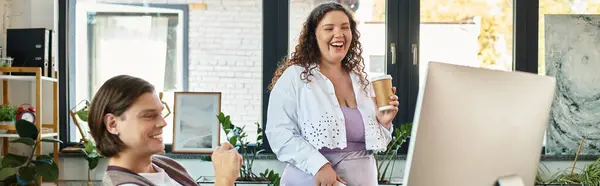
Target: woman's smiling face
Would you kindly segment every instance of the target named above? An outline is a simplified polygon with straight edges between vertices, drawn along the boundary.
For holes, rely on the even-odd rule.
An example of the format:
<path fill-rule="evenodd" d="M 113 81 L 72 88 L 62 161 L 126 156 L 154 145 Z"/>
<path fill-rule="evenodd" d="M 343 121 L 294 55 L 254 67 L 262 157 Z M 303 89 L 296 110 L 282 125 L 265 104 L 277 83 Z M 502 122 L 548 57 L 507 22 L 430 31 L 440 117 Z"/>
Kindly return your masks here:
<path fill-rule="evenodd" d="M 321 62 L 332 63 L 340 63 L 344 59 L 348 52 L 352 39 L 352 32 L 349 17 L 342 11 L 337 10 L 326 13 L 322 20 L 318 24 L 316 29 L 316 37 L 319 48 L 321 55 Z"/>

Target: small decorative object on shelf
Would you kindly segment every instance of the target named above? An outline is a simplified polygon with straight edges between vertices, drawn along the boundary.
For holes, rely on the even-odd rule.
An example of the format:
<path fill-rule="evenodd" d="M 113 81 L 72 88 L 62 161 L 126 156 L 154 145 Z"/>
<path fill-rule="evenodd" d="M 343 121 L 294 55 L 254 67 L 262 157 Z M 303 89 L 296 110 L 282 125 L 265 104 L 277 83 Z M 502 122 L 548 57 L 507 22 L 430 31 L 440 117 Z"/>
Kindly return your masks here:
<path fill-rule="evenodd" d="M 166 102 L 164 101 L 163 100 L 163 92 L 159 92 L 159 99 L 160 99 L 162 104 L 164 105 L 165 111 L 162 111 L 167 113 L 163 113 L 163 117 L 166 118 L 171 114 L 171 112 L 170 108 Z"/>
<path fill-rule="evenodd" d="M 14 125 L 15 123 L 16 116 L 17 112 L 17 108 L 16 107 L 9 104 L 5 104 L 1 106 L 0 107 L 0 125 Z M 4 133 L 9 132 L 6 130 L 0 130 L 0 133 Z"/>
<path fill-rule="evenodd" d="M 6 58 L 0 58 L 0 67 L 10 67 L 12 66 L 13 58 L 8 57 Z"/>
<path fill-rule="evenodd" d="M 82 121 L 86 122 L 88 121 L 88 117 L 90 102 L 87 100 L 81 100 L 77 105 L 70 109 L 72 115 L 72 119 L 76 120 L 77 119 L 75 116 L 75 115 Z M 85 138 L 85 134 L 80 130 L 80 134 Z M 80 109 L 77 108 L 80 107 L 81 104 L 82 105 Z M 78 127 L 79 129 L 79 126 Z"/>
<path fill-rule="evenodd" d="M 64 148 L 61 152 L 68 153 L 82 153 L 81 149 L 85 150 L 85 143 L 90 140 L 89 136 L 89 132 L 87 125 L 88 117 L 90 102 L 87 100 L 82 100 L 76 105 L 70 109 L 71 120 L 75 125 L 79 131 L 79 133 L 81 136 L 80 142 L 74 146 Z M 94 141 L 89 141 L 92 142 Z"/>
<path fill-rule="evenodd" d="M 36 117 L 36 111 L 34 107 L 29 104 L 23 104 L 18 108 L 17 113 L 16 120 L 24 120 L 28 121 L 32 123 L 35 123 Z"/>

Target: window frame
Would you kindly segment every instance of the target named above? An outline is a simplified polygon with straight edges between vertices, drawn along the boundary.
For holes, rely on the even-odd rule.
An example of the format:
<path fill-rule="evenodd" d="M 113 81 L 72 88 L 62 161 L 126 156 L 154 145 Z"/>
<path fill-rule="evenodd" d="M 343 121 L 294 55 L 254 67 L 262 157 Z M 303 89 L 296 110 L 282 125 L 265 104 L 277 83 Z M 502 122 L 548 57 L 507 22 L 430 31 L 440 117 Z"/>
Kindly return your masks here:
<path fill-rule="evenodd" d="M 538 44 L 539 26 L 539 0 L 513 0 L 513 52 L 512 61 L 513 71 L 518 71 L 536 74 L 538 74 L 538 56 L 539 48 Z M 400 107 L 400 112 L 405 111 L 412 122 L 416 106 L 419 82 L 419 71 L 418 66 L 409 70 L 406 79 L 410 79 L 408 97 L 408 109 L 404 110 Z M 418 31 L 420 20 L 420 0 L 409 0 L 410 11 L 418 10 L 410 13 L 411 18 L 408 18 L 415 24 L 411 24 L 411 37 L 410 35 L 411 41 L 415 41 L 415 43 L 419 43 L 419 31 Z M 399 150 L 398 154 L 406 154 L 409 142 Z M 542 149 L 541 155 L 545 154 L 544 146 Z M 409 63 L 410 61 L 405 62 Z"/>
<path fill-rule="evenodd" d="M 538 59 L 539 45 L 538 41 L 539 31 L 539 0 L 515 0 L 514 23 L 514 35 L 513 64 L 514 70 L 519 71 L 538 74 Z"/>
<path fill-rule="evenodd" d="M 514 24 L 513 31 L 514 35 L 513 64 L 513 70 L 518 71 L 536 74 L 538 74 L 538 69 L 539 61 L 538 57 L 539 53 L 539 10 L 539 0 L 515 0 L 514 7 Z M 541 155 L 546 155 L 545 143 L 541 151 Z"/>
<path fill-rule="evenodd" d="M 66 100 L 59 102 L 59 111 L 60 109 L 59 118 L 60 122 L 59 127 L 60 132 L 59 139 L 65 143 L 61 144 L 60 149 L 73 146 L 80 142 L 75 141 L 71 141 L 71 138 L 76 135 L 77 129 L 68 114 L 70 108 L 74 107 L 77 103 L 76 96 L 76 83 L 75 85 L 76 70 L 75 47 L 68 46 L 75 46 L 76 42 L 75 36 L 76 20 L 76 0 L 59 0 L 59 34 L 58 38 L 59 46 L 59 74 L 68 74 L 65 76 L 59 76 L 59 100 Z M 162 8 L 178 10 L 182 11 L 182 47 L 182 75 L 181 73 L 183 91 L 188 91 L 189 82 L 188 78 L 189 70 L 189 40 L 188 36 L 189 26 L 189 6 L 181 4 L 151 4 L 129 3 L 108 3 L 106 4 L 123 5 L 153 8 Z M 167 152 L 171 152 L 171 144 L 165 144 Z"/>
<path fill-rule="evenodd" d="M 269 92 L 268 88 L 278 64 L 284 57 L 288 55 L 288 44 L 289 30 L 288 26 L 289 22 L 289 0 L 263 0 L 262 8 L 263 10 L 262 22 L 263 32 L 263 47 L 262 51 L 263 59 L 262 102 L 262 128 L 266 129 L 267 113 L 268 105 L 270 92 Z M 260 148 L 265 150 L 267 152 L 272 152 L 264 130 L 263 131 L 263 142 Z"/>

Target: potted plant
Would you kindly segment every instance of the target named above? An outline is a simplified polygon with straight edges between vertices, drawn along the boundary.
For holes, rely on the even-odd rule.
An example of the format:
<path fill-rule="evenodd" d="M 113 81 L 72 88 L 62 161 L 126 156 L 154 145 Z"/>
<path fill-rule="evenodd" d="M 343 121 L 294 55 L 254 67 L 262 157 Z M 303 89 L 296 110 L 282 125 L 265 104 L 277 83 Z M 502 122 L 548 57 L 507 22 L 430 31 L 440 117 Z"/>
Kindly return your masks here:
<path fill-rule="evenodd" d="M 253 164 L 255 159 L 258 154 L 264 151 L 257 148 L 261 146 L 263 137 L 262 134 L 262 128 L 259 123 L 255 123 L 257 129 L 256 148 L 248 146 L 249 142 L 246 140 L 247 134 L 243 131 L 244 127 L 239 127 L 232 124 L 229 115 L 225 115 L 221 112 L 217 117 L 221 126 L 225 132 L 229 143 L 236 147 L 240 153 L 243 157 L 242 165 L 240 171 L 240 176 L 236 181 L 242 182 L 264 184 L 274 185 L 279 186 L 279 175 L 272 171 L 267 169 L 264 173 L 260 173 L 259 175 L 256 175 L 253 170 Z"/>
<path fill-rule="evenodd" d="M 88 186 L 92 186 L 93 184 L 91 178 L 91 171 L 97 167 L 99 161 L 103 156 L 97 151 L 95 142 L 91 139 L 87 139 L 83 141 L 83 144 L 84 148 L 80 151 L 85 154 L 85 158 L 88 163 L 88 178 L 87 176 L 88 182 Z"/>
<path fill-rule="evenodd" d="M 549 170 L 543 163 L 540 163 L 536 176 L 535 181 L 536 186 L 556 186 L 560 185 L 565 186 L 600 186 L 600 158 L 594 162 L 585 166 L 583 169 L 578 169 L 577 168 L 578 172 L 574 171 L 576 170 L 575 165 L 577 164 L 577 160 L 582 149 L 585 139 L 581 139 L 578 150 L 576 152 L 573 164 L 569 173 L 565 170 L 556 173 L 546 178 L 544 176 L 548 174 Z"/>
<path fill-rule="evenodd" d="M 0 107 L 0 125 L 15 125 L 15 121 L 16 117 L 17 107 L 14 106 L 9 104 L 5 104 L 1 106 Z M 0 130 L 0 133 L 5 133 L 8 131 L 6 130 Z"/>
<path fill-rule="evenodd" d="M 39 131 L 35 124 L 25 120 L 18 120 L 16 123 L 16 130 L 20 138 L 10 141 L 12 143 L 19 143 L 31 147 L 32 152 L 27 156 L 14 154 L 9 152 L 2 160 L 2 164 L 0 166 L 0 170 L 5 169 L 14 169 L 14 173 L 8 176 L 0 182 L 3 185 L 32 185 L 30 184 L 40 185 L 38 177 L 41 177 L 46 180 L 51 181 L 57 180 L 59 177 L 59 168 L 50 155 L 44 155 L 34 156 L 35 150 L 38 145 L 43 142 L 58 143 L 63 143 L 60 140 L 51 138 L 45 138 L 40 141 L 37 141 Z"/>
<path fill-rule="evenodd" d="M 541 164 L 538 170 L 535 181 L 536 186 L 596 186 L 600 185 L 600 158 L 593 163 L 586 165 L 586 167 L 575 172 L 570 173 L 566 170 L 564 170 L 548 176 L 543 176 L 548 174 L 549 172 L 545 165 Z"/>
<path fill-rule="evenodd" d="M 93 185 L 91 178 L 91 171 L 97 167 L 99 161 L 102 157 L 100 153 L 97 151 L 95 142 L 93 139 L 88 137 L 91 136 L 90 131 L 85 128 L 87 124 L 78 122 L 80 121 L 84 122 L 88 122 L 88 116 L 90 104 L 88 100 L 83 100 L 70 110 L 72 119 L 74 123 L 78 129 L 82 137 L 78 146 L 84 146 L 78 150 L 83 153 L 88 163 L 88 186 Z M 75 109 L 82 104 L 84 105 L 81 109 L 77 110 Z M 89 133 L 90 135 L 85 135 Z"/>
<path fill-rule="evenodd" d="M 281 178 L 279 174 L 274 172 L 273 170 L 266 169 L 264 173 L 260 173 L 260 177 L 261 176 L 265 178 L 270 181 L 271 185 L 274 186 L 279 186 L 280 184 L 280 178 Z"/>
<path fill-rule="evenodd" d="M 385 152 L 380 152 L 375 154 L 375 158 L 377 167 L 378 175 L 378 180 L 379 184 L 383 184 L 390 183 L 393 172 L 395 167 L 395 163 L 397 156 L 398 151 L 407 140 L 410 137 L 412 128 L 412 123 L 406 123 L 397 128 L 394 130 L 394 134 L 391 141 L 389 143 Z M 386 175 L 390 175 L 387 177 L 386 179 Z M 389 167 L 391 163 L 391 168 Z M 388 170 L 390 171 L 388 174 Z"/>

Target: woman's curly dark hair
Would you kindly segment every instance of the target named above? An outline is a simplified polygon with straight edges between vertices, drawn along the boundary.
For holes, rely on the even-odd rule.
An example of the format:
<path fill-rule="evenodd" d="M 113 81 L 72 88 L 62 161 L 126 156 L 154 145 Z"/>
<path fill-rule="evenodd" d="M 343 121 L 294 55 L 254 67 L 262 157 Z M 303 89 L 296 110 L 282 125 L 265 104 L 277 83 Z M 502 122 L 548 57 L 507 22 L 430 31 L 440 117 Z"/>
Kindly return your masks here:
<path fill-rule="evenodd" d="M 364 70 L 364 60 L 362 56 L 362 46 L 359 40 L 360 34 L 356 27 L 357 25 L 350 11 L 341 4 L 333 2 L 321 4 L 312 10 L 304 24 L 300 34 L 298 43 L 295 48 L 295 52 L 293 52 L 289 58 L 285 58 L 279 63 L 268 89 L 272 90 L 277 81 L 287 68 L 292 65 L 298 65 L 305 68 L 301 75 L 302 80 L 310 81 L 308 78 L 313 75 L 310 71 L 316 68 L 316 64 L 312 69 L 311 65 L 319 63 L 321 55 L 316 37 L 316 29 L 318 24 L 328 12 L 335 11 L 343 11 L 349 19 L 352 33 L 352 39 L 349 50 L 342 62 L 342 67 L 348 72 L 354 72 L 360 76 L 360 82 L 365 90 L 369 83 L 366 77 L 366 73 Z"/>

